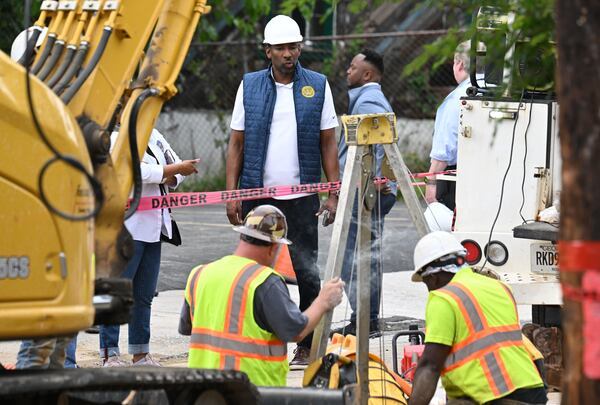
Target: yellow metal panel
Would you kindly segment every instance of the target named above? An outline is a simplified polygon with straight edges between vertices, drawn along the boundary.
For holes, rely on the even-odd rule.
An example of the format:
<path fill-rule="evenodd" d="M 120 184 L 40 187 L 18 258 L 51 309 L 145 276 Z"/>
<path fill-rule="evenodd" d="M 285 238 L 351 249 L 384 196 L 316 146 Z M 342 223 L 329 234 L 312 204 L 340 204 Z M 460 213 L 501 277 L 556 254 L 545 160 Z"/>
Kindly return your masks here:
<path fill-rule="evenodd" d="M 93 318 L 92 302 L 94 273 L 92 264 L 94 229 L 93 221 L 68 221 L 51 214 L 40 200 L 37 182 L 42 167 L 54 156 L 44 144 L 33 125 L 26 96 L 25 70 L 0 52 L 0 146 L 0 223 L 4 226 L 0 237 L 0 277 L 5 257 L 7 276 L 0 280 L 0 340 L 71 333 L 91 325 Z M 78 159 L 89 172 L 92 168 L 86 146 L 77 124 L 64 104 L 41 81 L 31 77 L 32 97 L 40 124 L 51 143 L 63 153 Z M 89 185 L 83 175 L 62 163 L 55 163 L 48 170 L 43 183 L 49 200 L 58 208 L 72 214 L 93 204 Z"/>
<path fill-rule="evenodd" d="M 102 126 L 106 127 L 124 90 L 129 86 L 132 77 L 141 59 L 145 47 L 154 27 L 153 22 L 157 20 L 163 6 L 164 0 L 142 1 L 130 1 L 121 1 L 121 8 L 115 22 L 115 27 L 102 57 L 95 70 L 69 104 L 74 116 L 84 114 Z M 98 44 L 107 20 L 105 18 L 96 25 L 92 38 L 90 51 L 87 56 L 85 64 L 89 62 Z M 108 13 L 104 12 L 103 16 L 108 17 Z"/>
<path fill-rule="evenodd" d="M 396 121 L 395 114 L 391 113 L 385 113 L 383 114 L 344 115 L 343 114 L 342 119 L 346 143 L 349 145 L 362 145 L 385 144 L 390 144 L 396 142 L 398 138 L 396 131 Z"/>

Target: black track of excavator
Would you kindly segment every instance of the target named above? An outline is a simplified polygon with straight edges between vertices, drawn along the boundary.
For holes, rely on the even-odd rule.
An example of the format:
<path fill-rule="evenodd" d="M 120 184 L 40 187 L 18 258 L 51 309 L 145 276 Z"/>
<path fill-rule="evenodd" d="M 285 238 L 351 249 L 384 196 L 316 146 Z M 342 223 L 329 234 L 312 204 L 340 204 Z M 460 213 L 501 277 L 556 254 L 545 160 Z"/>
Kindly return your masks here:
<path fill-rule="evenodd" d="M 243 372 L 227 370 L 211 370 L 180 368 L 102 368 L 55 370 L 30 370 L 0 371 L 0 404 L 39 405 L 43 404 L 78 405 L 105 404 L 126 404 L 131 405 L 142 404 L 169 405 L 192 404 L 215 405 L 259 404 L 259 395 L 257 389 Z"/>

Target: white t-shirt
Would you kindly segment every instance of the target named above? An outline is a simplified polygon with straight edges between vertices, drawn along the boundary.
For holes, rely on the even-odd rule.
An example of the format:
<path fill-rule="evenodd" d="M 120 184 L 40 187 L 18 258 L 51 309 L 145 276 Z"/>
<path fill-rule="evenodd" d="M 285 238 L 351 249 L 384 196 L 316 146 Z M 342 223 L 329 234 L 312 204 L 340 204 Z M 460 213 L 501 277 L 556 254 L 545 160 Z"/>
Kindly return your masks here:
<path fill-rule="evenodd" d="M 280 185 L 293 185 L 300 184 L 300 177 L 297 138 L 297 126 L 293 93 L 293 83 L 283 84 L 276 82 L 276 100 L 270 130 L 263 176 L 263 187 L 268 187 Z M 338 127 L 338 122 L 331 92 L 328 82 L 326 82 L 324 101 L 321 116 L 320 130 Z M 245 131 L 245 114 L 243 100 L 243 80 L 238 89 L 230 126 L 232 130 Z M 302 197 L 308 194 L 280 197 L 276 199 L 290 199 Z"/>

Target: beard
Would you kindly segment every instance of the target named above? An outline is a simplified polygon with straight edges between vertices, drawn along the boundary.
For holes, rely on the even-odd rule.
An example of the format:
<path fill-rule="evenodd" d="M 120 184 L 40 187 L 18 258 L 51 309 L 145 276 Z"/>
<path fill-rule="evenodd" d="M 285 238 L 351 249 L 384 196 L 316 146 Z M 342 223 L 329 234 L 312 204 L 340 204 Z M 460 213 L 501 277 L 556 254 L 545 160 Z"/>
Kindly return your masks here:
<path fill-rule="evenodd" d="M 280 73 L 287 75 L 294 73 L 295 69 L 295 63 L 291 62 L 294 63 L 289 67 L 285 64 L 289 62 L 283 62 L 275 66 L 276 70 Z"/>

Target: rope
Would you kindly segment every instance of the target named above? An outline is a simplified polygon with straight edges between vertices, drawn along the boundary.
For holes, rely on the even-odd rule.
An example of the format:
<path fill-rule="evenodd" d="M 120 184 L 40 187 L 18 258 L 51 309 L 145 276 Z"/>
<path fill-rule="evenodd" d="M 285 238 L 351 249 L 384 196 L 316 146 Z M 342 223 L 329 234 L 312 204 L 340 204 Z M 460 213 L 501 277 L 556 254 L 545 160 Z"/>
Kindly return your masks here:
<path fill-rule="evenodd" d="M 374 242 L 378 244 L 378 254 L 376 272 L 377 282 L 382 281 L 379 285 L 379 318 L 384 320 L 383 291 L 383 281 L 382 283 L 383 275 L 383 227 L 381 209 L 381 189 L 377 188 L 377 236 L 380 238 Z M 379 356 L 382 361 L 385 361 L 384 353 L 385 341 L 384 333 L 381 330 L 378 338 L 379 342 Z M 382 379 L 381 382 L 381 386 L 384 399 L 387 397 L 386 390 L 387 387 L 386 380 Z M 378 329 L 380 329 L 379 320 L 378 318 Z"/>

